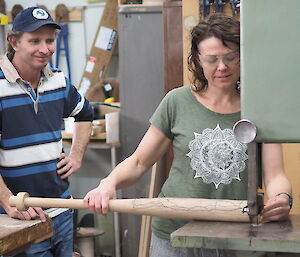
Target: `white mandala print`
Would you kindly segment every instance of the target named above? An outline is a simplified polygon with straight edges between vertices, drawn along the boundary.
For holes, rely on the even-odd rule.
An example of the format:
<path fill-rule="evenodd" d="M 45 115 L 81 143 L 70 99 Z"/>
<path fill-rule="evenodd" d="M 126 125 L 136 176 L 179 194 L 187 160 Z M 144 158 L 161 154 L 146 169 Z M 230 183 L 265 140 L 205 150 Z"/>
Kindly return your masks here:
<path fill-rule="evenodd" d="M 235 138 L 232 129 L 226 129 L 222 130 L 218 124 L 214 130 L 208 128 L 203 130 L 202 134 L 194 132 L 195 138 L 189 144 L 190 152 L 186 155 L 191 158 L 191 167 L 196 173 L 194 178 L 202 178 L 205 183 L 214 183 L 216 190 L 220 184 L 230 184 L 233 179 L 241 180 L 240 179 L 239 173 L 245 170 L 246 165 L 245 162 L 248 158 L 246 153 L 247 145 L 239 142 Z"/>

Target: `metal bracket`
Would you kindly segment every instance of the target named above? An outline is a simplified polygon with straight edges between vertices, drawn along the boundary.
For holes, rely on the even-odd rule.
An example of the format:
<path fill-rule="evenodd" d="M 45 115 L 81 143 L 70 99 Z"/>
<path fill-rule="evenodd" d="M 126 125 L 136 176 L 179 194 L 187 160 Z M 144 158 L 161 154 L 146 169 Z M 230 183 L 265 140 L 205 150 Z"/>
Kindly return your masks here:
<path fill-rule="evenodd" d="M 248 214 L 250 218 L 250 222 L 253 224 L 258 224 L 259 222 L 258 218 L 263 208 L 263 194 L 260 189 L 262 188 L 262 177 L 260 172 L 261 168 L 261 143 L 256 143 L 254 142 L 248 145 L 248 198 Z"/>

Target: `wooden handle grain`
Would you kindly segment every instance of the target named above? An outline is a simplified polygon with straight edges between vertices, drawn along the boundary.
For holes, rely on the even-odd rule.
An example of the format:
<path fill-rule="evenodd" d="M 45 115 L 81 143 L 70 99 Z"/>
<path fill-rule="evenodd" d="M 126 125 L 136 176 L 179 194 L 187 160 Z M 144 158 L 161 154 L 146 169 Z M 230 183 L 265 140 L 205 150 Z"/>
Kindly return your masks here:
<path fill-rule="evenodd" d="M 109 205 L 110 211 L 135 214 L 141 215 L 156 216 L 168 218 L 185 219 L 207 220 L 216 221 L 249 222 L 248 214 L 243 211 L 247 205 L 247 201 L 235 200 L 211 199 L 183 198 L 144 198 L 140 199 L 122 199 L 110 200 Z"/>
<path fill-rule="evenodd" d="M 113 212 L 127 213 L 131 214 L 153 216 L 181 219 L 191 219 L 215 221 L 249 222 L 248 214 L 242 211 L 247 205 L 247 201 L 239 200 L 211 199 L 183 198 L 143 198 L 139 199 L 117 199 L 109 201 L 109 210 Z M 84 209 L 83 199 L 63 199 L 51 198 L 23 197 L 20 201 L 20 197 L 16 196 L 12 196 L 9 201 L 11 206 L 17 206 L 18 209 L 23 210 L 29 207 L 56 208 L 61 208 Z"/>

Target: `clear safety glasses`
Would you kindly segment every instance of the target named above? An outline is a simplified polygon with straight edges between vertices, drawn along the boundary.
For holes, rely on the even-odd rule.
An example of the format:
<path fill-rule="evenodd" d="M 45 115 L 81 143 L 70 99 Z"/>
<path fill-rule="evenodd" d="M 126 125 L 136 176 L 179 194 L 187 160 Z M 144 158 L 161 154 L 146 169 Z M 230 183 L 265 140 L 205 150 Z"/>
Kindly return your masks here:
<path fill-rule="evenodd" d="M 235 51 L 222 56 L 212 55 L 203 55 L 199 54 L 199 58 L 201 63 L 206 66 L 213 67 L 214 67 L 218 66 L 221 60 L 222 60 L 223 63 L 228 66 L 237 64 L 239 62 L 240 58 L 239 52 Z"/>

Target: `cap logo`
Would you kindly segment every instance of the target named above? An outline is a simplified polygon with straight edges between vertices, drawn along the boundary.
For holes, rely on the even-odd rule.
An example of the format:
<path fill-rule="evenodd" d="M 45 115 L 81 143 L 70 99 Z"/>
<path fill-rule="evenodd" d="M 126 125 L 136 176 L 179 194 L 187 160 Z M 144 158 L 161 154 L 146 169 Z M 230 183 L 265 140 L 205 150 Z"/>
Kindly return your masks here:
<path fill-rule="evenodd" d="M 32 11 L 32 15 L 37 19 L 46 19 L 50 16 L 48 14 L 45 10 L 38 8 L 37 8 Z"/>

